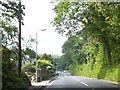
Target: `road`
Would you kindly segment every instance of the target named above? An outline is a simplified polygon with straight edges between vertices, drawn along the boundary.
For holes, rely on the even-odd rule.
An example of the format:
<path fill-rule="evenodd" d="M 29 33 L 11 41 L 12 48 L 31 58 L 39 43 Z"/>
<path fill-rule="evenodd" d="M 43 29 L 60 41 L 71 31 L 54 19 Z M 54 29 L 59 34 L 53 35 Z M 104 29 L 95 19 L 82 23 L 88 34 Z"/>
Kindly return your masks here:
<path fill-rule="evenodd" d="M 118 85 L 116 84 L 110 83 L 106 81 L 95 79 L 88 78 L 77 76 L 71 76 L 69 73 L 65 72 L 60 72 L 60 75 L 55 80 L 48 84 L 46 88 L 43 90 L 119 90 Z"/>

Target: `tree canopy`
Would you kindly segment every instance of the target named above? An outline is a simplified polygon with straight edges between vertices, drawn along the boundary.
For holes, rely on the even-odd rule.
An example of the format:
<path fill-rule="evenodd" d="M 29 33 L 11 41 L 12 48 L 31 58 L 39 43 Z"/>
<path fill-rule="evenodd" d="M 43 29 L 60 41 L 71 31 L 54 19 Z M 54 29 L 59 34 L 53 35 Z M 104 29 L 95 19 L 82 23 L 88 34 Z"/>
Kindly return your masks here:
<path fill-rule="evenodd" d="M 91 63 L 91 68 L 93 69 L 95 63 L 102 63 L 102 67 L 107 67 L 119 64 L 119 60 L 120 56 L 118 54 L 118 49 L 120 49 L 120 43 L 118 39 L 119 37 L 120 39 L 120 5 L 119 3 L 107 2 L 82 2 L 84 3 L 78 2 L 58 2 L 60 3 L 56 4 L 53 10 L 56 14 L 52 22 L 54 27 L 57 29 L 55 30 L 61 34 L 64 34 L 68 36 L 68 39 L 64 44 L 62 48 L 64 50 L 62 50 L 64 55 L 61 58 L 61 62 L 63 62 L 62 64 L 68 63 L 69 66 L 65 65 L 70 69 L 71 68 L 69 67 L 70 65 L 72 70 L 72 66 L 76 65 L 77 62 L 80 65 Z"/>

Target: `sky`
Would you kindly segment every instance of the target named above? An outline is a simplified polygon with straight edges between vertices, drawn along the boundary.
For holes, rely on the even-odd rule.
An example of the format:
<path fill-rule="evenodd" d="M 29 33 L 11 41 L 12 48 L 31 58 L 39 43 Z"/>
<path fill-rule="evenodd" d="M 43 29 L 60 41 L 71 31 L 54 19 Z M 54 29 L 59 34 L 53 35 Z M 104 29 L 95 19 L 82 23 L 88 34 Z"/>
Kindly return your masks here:
<path fill-rule="evenodd" d="M 24 18 L 24 24 L 26 25 L 22 26 L 22 36 L 27 39 L 29 35 L 33 37 L 35 40 L 36 34 L 37 31 L 37 36 L 38 48 L 37 50 L 38 54 L 45 54 L 43 53 L 51 54 L 62 55 L 62 48 L 61 48 L 64 43 L 67 39 L 67 37 L 63 36 L 62 36 L 56 32 L 55 33 L 55 29 L 52 24 L 50 24 L 53 19 L 53 18 L 55 15 L 55 14 L 52 10 L 52 9 L 54 6 L 51 2 L 50 4 L 50 0 L 21 0 L 21 3 L 24 4 L 26 9 L 25 10 L 25 14 L 26 14 Z M 34 51 L 36 47 L 35 43 L 32 47 Z M 41 31 L 42 29 L 46 29 L 46 31 Z"/>

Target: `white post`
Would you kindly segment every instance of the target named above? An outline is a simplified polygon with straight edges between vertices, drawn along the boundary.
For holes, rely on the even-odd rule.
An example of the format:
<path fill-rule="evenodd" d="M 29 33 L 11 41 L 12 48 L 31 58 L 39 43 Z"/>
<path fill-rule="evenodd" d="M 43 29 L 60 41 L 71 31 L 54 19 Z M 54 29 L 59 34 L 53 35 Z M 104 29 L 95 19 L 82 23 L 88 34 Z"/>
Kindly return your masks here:
<path fill-rule="evenodd" d="M 37 83 L 38 71 L 37 73 L 38 68 L 37 55 L 37 31 L 36 33 L 36 81 Z"/>
<path fill-rule="evenodd" d="M 40 76 L 38 76 L 38 66 L 37 53 L 37 31 L 36 34 L 36 82 L 38 82 L 38 77 L 40 81 Z M 45 31 L 47 29 L 41 29 L 43 30 L 39 30 L 41 31 Z"/>

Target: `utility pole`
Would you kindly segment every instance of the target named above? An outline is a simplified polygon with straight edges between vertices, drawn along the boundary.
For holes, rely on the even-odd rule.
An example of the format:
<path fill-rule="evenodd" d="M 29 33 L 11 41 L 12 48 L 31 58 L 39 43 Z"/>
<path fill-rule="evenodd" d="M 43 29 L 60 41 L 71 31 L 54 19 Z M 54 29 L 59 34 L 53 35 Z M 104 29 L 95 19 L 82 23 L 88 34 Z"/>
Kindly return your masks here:
<path fill-rule="evenodd" d="M 21 14 L 21 0 L 19 0 L 19 11 L 18 16 L 19 28 L 19 39 L 18 37 L 19 41 L 19 54 L 18 67 L 18 76 L 21 77 L 21 67 L 22 63 L 21 65 L 22 60 L 21 55 L 21 17 L 22 19 Z"/>

